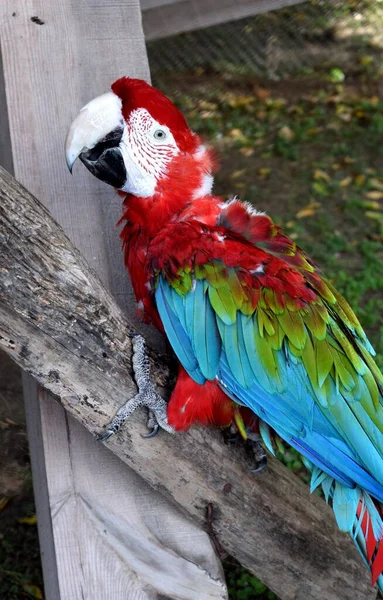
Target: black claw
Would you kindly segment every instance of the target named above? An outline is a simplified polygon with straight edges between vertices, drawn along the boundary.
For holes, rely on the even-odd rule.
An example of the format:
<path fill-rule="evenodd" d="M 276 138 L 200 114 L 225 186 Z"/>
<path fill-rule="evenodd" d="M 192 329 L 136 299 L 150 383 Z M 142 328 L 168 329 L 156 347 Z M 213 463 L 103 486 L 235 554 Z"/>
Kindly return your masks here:
<path fill-rule="evenodd" d="M 248 460 L 252 462 L 254 468 L 248 469 L 252 473 L 258 473 L 263 471 L 267 465 L 267 457 L 264 449 L 260 441 L 259 434 L 252 431 L 247 430 L 247 441 L 244 440 L 239 432 L 232 429 L 233 428 L 229 428 L 224 431 L 224 435 L 225 443 L 232 445 L 238 445 L 236 444 L 244 445 Z"/>
<path fill-rule="evenodd" d="M 251 473 L 257 473 L 261 472 L 266 468 L 267 464 L 267 457 L 265 456 L 261 458 L 257 464 L 256 462 L 256 467 L 250 470 Z"/>
<path fill-rule="evenodd" d="M 105 433 L 101 433 L 96 436 L 97 441 L 102 441 L 102 442 L 107 440 L 113 435 L 117 432 L 114 431 L 109 429 Z"/>
<path fill-rule="evenodd" d="M 154 437 L 158 434 L 160 427 L 158 423 L 156 423 L 151 432 L 145 434 L 141 434 L 141 437 L 145 439 L 150 439 Z"/>

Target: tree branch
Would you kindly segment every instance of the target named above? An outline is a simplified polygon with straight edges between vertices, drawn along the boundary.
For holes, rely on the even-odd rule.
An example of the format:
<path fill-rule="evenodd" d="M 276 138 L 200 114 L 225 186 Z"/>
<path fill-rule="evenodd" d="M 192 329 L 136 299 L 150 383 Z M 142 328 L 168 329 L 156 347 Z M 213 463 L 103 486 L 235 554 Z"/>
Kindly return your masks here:
<path fill-rule="evenodd" d="M 133 416 L 121 432 L 107 443 L 109 448 L 153 486 L 199 523 L 204 523 L 206 507 L 211 502 L 214 507 L 214 529 L 223 547 L 257 575 L 284 600 L 365 600 L 376 596 L 369 586 L 369 575 L 350 540 L 337 531 L 332 512 L 318 497 L 309 497 L 309 489 L 277 461 L 270 458 L 267 472 L 254 476 L 249 473 L 243 450 L 226 447 L 218 431 L 196 429 L 172 436 L 162 433 L 152 440 L 142 440 L 145 417 L 141 412 Z M 0 167 L 0 346 L 24 369 L 92 433 L 99 432 L 122 403 L 137 392 L 131 376 L 131 338 L 134 330 L 99 280 L 45 208 L 7 173 Z M 172 376 L 169 359 L 150 351 L 152 378 L 163 395 L 168 393 L 167 383 Z"/>

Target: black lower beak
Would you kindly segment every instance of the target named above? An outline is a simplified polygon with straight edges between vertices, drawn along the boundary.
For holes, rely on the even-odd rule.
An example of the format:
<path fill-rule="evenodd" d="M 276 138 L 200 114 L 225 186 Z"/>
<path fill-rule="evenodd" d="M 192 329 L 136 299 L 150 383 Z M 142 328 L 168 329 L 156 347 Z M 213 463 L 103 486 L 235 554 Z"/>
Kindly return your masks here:
<path fill-rule="evenodd" d="M 119 128 L 112 132 L 92 149 L 82 152 L 79 157 L 88 170 L 97 178 L 114 187 L 120 189 L 125 185 L 127 177 L 124 161 L 119 146 L 123 133 L 123 129 Z"/>

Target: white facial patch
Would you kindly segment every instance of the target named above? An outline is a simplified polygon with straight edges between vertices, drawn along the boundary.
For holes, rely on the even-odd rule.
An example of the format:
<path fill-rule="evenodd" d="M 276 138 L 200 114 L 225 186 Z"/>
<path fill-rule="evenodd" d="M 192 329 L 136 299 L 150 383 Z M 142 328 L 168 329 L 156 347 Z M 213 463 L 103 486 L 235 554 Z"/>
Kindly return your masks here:
<path fill-rule="evenodd" d="M 149 197 L 154 194 L 158 179 L 163 176 L 170 162 L 179 152 L 175 139 L 167 126 L 161 124 L 154 120 L 146 109 L 141 108 L 132 111 L 125 126 L 119 148 L 122 154 L 127 174 L 127 182 L 121 190 L 139 197 Z"/>

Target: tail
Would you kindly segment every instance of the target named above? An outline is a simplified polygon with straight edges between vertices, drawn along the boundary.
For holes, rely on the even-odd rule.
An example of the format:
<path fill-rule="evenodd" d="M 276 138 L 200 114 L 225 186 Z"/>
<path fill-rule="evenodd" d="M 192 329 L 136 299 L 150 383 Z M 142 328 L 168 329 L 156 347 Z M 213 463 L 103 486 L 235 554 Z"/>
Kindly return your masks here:
<path fill-rule="evenodd" d="M 383 595 L 383 505 L 371 497 L 369 493 L 358 487 L 350 488 L 335 480 L 313 466 L 312 471 L 311 490 L 321 484 L 326 500 L 332 505 L 337 523 L 341 531 L 348 532 L 359 551 L 365 563 L 371 572 L 373 587 L 376 583 L 380 591 Z"/>
<path fill-rule="evenodd" d="M 383 518 L 383 505 L 372 498 L 366 492 L 362 492 L 361 498 L 357 508 L 355 521 L 354 530 L 351 534 L 354 542 L 371 572 L 372 578 L 372 585 L 377 584 L 380 591 L 383 595 Z"/>
<path fill-rule="evenodd" d="M 372 586 L 377 585 L 381 594 L 383 595 L 383 504 L 374 498 L 367 492 L 358 486 L 352 488 L 337 480 L 312 463 L 307 457 L 301 455 L 302 461 L 311 472 L 310 493 L 321 486 L 326 502 L 332 506 L 339 530 L 349 533 L 371 574 L 372 580 Z M 275 455 L 273 444 L 277 439 L 266 424 L 261 421 L 259 429 L 263 442 L 271 453 Z"/>

